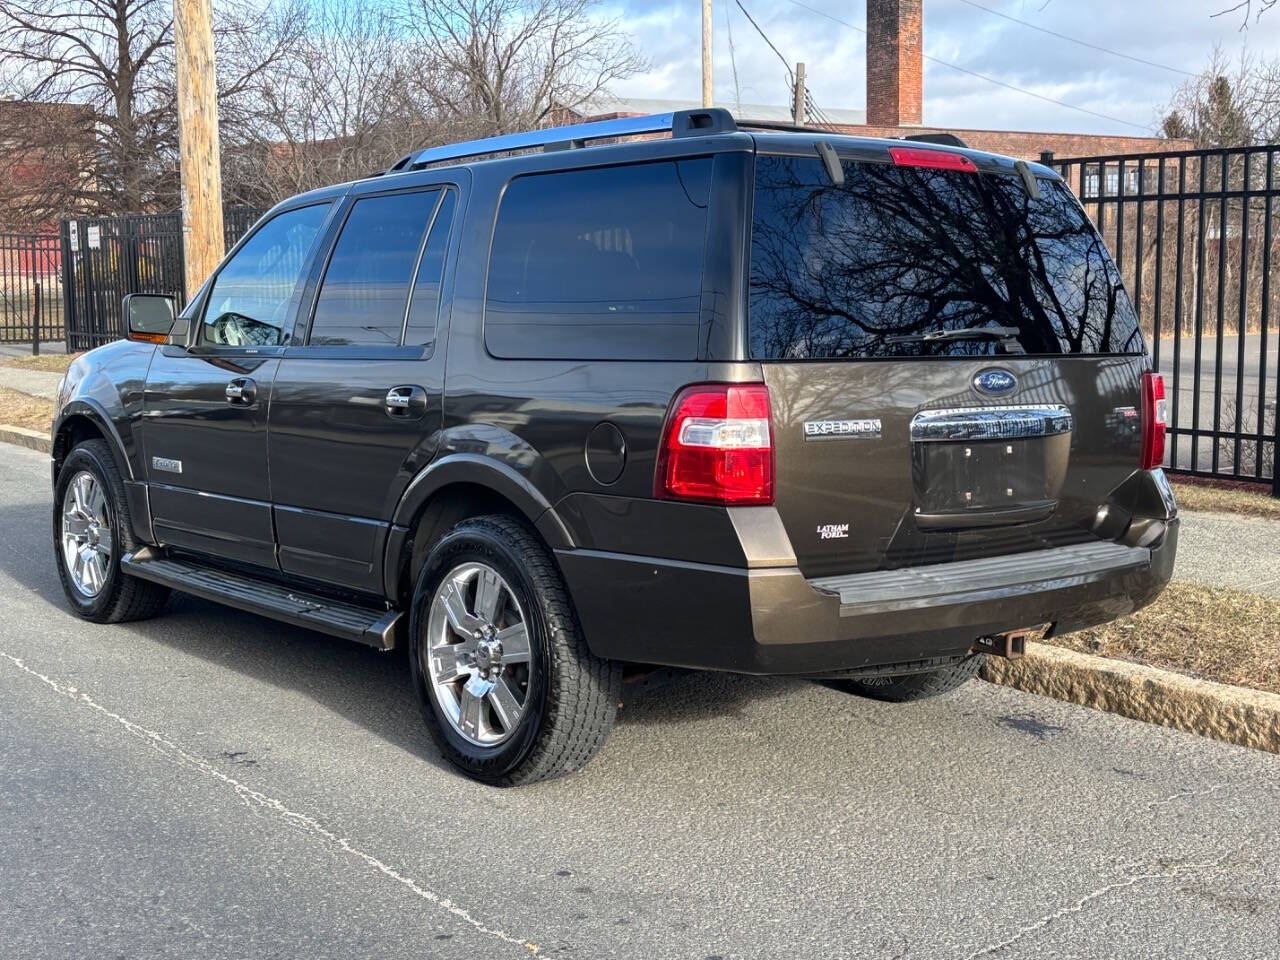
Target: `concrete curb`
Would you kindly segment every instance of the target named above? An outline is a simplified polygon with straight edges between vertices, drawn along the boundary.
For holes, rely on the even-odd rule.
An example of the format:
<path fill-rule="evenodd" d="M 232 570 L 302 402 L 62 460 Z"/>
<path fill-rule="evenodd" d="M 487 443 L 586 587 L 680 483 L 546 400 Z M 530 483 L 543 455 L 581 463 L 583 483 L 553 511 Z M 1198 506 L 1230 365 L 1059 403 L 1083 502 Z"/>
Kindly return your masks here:
<path fill-rule="evenodd" d="M 47 453 L 51 452 L 51 443 L 49 435 L 45 432 L 35 431 L 15 426 L 0 423 L 0 441 L 17 445 L 41 452 Z"/>
<path fill-rule="evenodd" d="M 980 674 L 985 680 L 1155 724 L 1165 726 L 1247 747 L 1280 753 L 1280 695 L 1193 678 L 1153 667 L 1080 653 L 1046 644 L 1028 643 L 1026 658 L 1014 661 L 988 656 Z"/>

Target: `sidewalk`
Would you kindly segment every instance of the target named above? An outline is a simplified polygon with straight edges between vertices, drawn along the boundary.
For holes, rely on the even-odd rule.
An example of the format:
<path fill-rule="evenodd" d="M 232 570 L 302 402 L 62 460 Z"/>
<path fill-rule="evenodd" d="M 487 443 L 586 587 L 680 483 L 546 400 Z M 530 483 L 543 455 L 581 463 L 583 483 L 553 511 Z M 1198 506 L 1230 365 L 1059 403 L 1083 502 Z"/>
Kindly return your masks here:
<path fill-rule="evenodd" d="M 0 365 L 0 386 L 32 396 L 50 400 L 55 398 L 58 384 L 61 379 L 61 374 L 39 370 L 26 370 Z"/>
<path fill-rule="evenodd" d="M 9 356 L 31 356 L 31 343 L 26 343 L 0 343 L 0 355 Z M 40 347 L 40 354 L 65 354 L 67 350 L 65 342 L 60 340 L 42 341 Z"/>
<path fill-rule="evenodd" d="M 1211 586 L 1226 587 L 1271 597 L 1280 597 L 1280 521 L 1223 513 L 1183 512 L 1173 578 Z"/>

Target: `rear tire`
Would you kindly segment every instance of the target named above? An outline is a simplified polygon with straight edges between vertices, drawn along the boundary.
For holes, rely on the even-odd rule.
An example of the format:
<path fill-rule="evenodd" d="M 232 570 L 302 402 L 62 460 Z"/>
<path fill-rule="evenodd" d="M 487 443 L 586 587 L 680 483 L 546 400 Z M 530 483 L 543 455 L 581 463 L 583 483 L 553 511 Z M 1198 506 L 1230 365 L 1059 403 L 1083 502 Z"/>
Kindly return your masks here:
<path fill-rule="evenodd" d="M 600 750 L 613 724 L 621 691 L 621 664 L 594 656 L 588 648 L 567 590 L 549 551 L 533 532 L 512 517 L 493 515 L 462 521 L 433 546 L 417 579 L 412 604 L 409 652 L 411 677 L 425 723 L 446 759 L 475 780 L 501 786 L 528 784 L 578 771 Z"/>
<path fill-rule="evenodd" d="M 56 563 L 65 595 L 74 612 L 83 619 L 104 624 L 146 619 L 159 613 L 171 593 L 168 588 L 131 576 L 120 569 L 120 557 L 141 547 L 134 536 L 124 485 L 110 447 L 102 440 L 89 440 L 76 446 L 65 459 L 55 484 L 53 515 L 53 541 Z M 86 556 L 92 572 L 86 576 Z"/>
<path fill-rule="evenodd" d="M 984 655 L 974 654 L 952 664 L 927 672 L 893 676 L 879 676 L 841 679 L 830 681 L 832 686 L 850 693 L 888 702 L 909 702 L 939 696 L 953 691 L 978 674 Z"/>

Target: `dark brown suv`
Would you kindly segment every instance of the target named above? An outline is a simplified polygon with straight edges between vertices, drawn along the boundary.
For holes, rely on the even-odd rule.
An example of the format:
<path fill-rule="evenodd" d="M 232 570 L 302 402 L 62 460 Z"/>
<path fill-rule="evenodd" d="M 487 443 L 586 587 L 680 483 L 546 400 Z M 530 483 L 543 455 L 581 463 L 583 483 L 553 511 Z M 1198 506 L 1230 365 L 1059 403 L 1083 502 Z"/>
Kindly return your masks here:
<path fill-rule="evenodd" d="M 615 717 L 624 671 L 649 665 L 832 678 L 852 691 L 898 701 L 945 691 L 973 675 L 983 654 L 1016 654 L 1027 631 L 1068 632 L 1130 613 L 1156 597 L 1172 572 L 1177 508 L 1163 473 L 1164 388 L 1149 366 L 1133 309 L 1099 235 L 1053 170 L 944 144 L 739 129 L 725 112 L 706 110 L 580 126 L 426 150 L 369 179 L 305 194 L 278 205 L 241 241 L 178 316 L 158 297 L 128 298 L 130 338 L 77 359 L 61 387 L 54 427 L 54 544 L 69 603 L 86 619 L 110 623 L 155 614 L 172 588 L 389 650 L 403 644 L 427 724 L 447 757 L 472 776 L 504 785 L 579 769 L 601 746 Z"/>

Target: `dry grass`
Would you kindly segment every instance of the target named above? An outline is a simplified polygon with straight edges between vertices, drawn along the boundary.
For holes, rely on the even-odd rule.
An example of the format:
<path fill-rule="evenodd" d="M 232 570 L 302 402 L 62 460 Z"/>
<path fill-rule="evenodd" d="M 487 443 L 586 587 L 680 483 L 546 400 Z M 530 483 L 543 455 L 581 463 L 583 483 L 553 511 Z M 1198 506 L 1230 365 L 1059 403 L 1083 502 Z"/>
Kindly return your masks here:
<path fill-rule="evenodd" d="M 0 424 L 22 427 L 28 429 L 48 432 L 51 426 L 53 404 L 51 400 L 35 397 L 0 386 Z"/>
<path fill-rule="evenodd" d="M 1133 615 L 1104 626 L 1045 641 L 1074 650 L 1166 668 L 1213 681 L 1280 693 L 1280 599 L 1238 591 L 1174 581 L 1153 604 Z"/>
<path fill-rule="evenodd" d="M 64 373 L 71 362 L 78 354 L 42 354 L 38 356 L 18 356 L 0 355 L 0 366 L 60 373 Z"/>
<path fill-rule="evenodd" d="M 1274 519 L 1280 519 L 1280 498 L 1272 497 L 1266 493 L 1236 488 L 1226 488 L 1195 483 L 1173 482 L 1178 508 L 1190 511 L 1207 511 L 1235 513 L 1249 516 Z"/>

